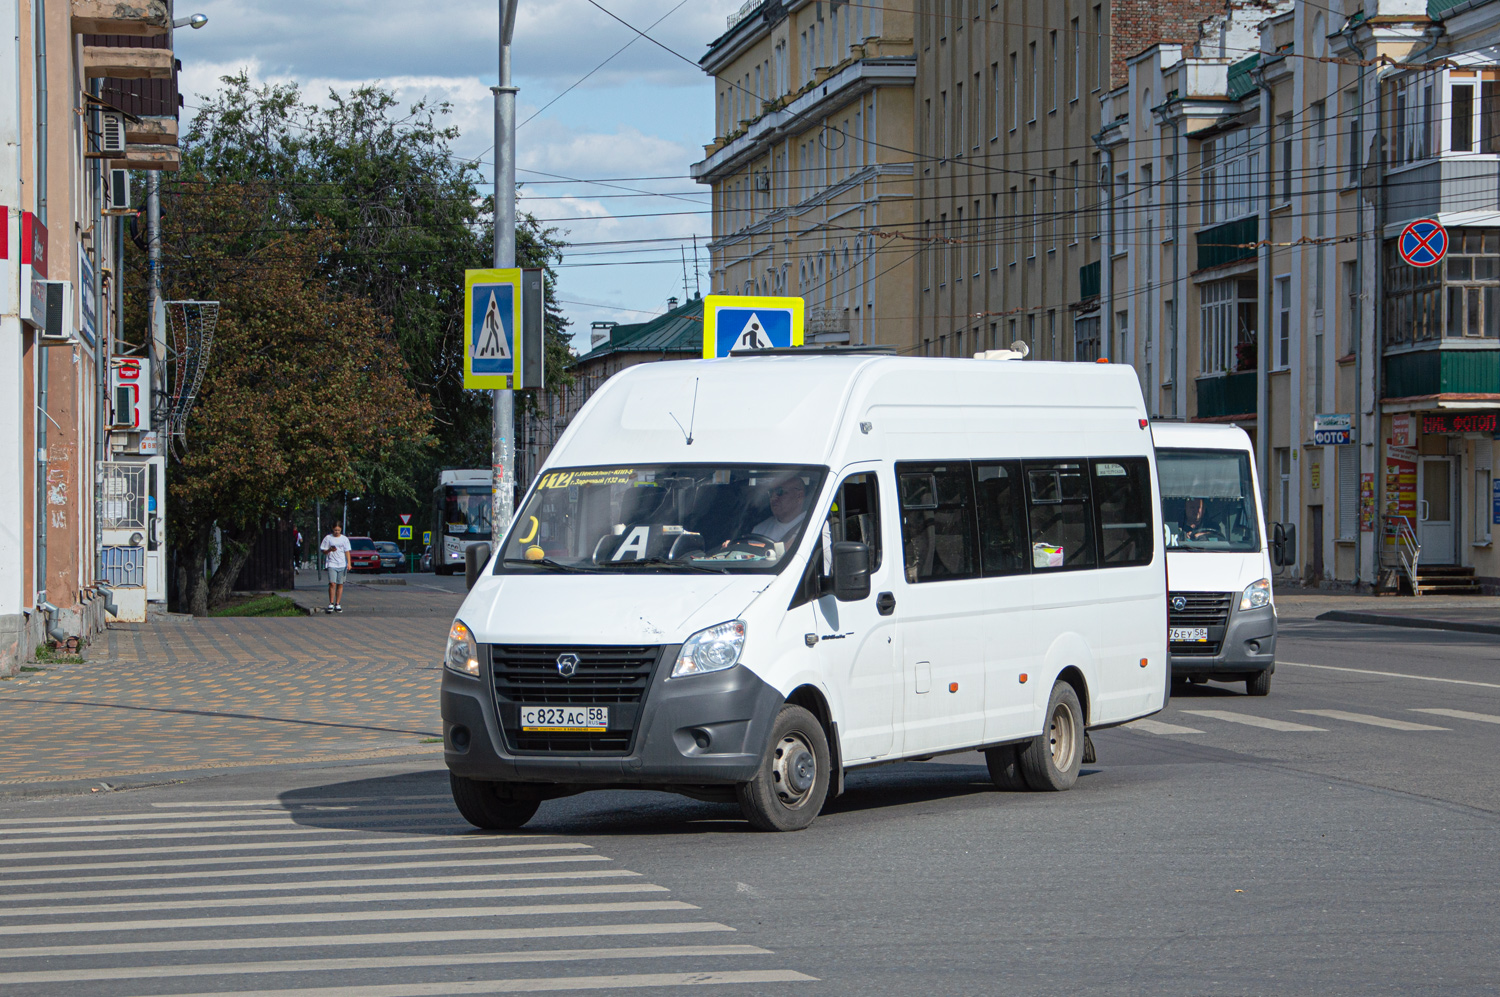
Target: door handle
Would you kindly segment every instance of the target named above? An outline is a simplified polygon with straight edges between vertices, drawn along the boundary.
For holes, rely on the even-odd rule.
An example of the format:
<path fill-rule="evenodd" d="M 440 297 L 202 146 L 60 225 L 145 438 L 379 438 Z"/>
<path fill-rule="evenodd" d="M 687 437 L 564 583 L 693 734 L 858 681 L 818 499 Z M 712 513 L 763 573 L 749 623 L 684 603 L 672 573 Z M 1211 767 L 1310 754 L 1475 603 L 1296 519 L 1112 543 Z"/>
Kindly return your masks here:
<path fill-rule="evenodd" d="M 1419 511 L 1418 520 L 1425 523 L 1429 517 L 1429 504 L 1427 500 L 1419 500 Z"/>
<path fill-rule="evenodd" d="M 890 592 L 882 592 L 877 596 L 876 605 L 878 613 L 883 616 L 887 616 L 892 615 L 896 606 L 896 601 L 894 595 Z"/>

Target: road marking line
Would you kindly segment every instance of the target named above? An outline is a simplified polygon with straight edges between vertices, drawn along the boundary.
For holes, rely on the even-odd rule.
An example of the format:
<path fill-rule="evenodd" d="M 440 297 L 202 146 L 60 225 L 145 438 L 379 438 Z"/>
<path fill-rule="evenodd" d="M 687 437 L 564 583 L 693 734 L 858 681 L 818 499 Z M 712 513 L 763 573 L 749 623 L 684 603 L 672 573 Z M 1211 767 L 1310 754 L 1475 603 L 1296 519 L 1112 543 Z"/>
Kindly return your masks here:
<path fill-rule="evenodd" d="M 1399 673 L 1357 668 L 1282 661 L 1276 661 L 1277 667 L 1284 666 L 1302 667 L 1395 678 L 1471 686 L 1494 689 L 1500 689 L 1500 683 L 1495 683 Z"/>
<path fill-rule="evenodd" d="M 290 876 L 339 872 L 373 872 L 398 869 L 405 870 L 428 868 L 461 867 L 472 869 L 538 864 L 609 862 L 608 857 L 595 854 L 581 855 L 532 856 L 490 859 L 467 857 L 421 862 L 384 862 L 319 866 L 285 866 L 257 869 L 216 869 L 171 873 L 154 872 L 134 874 L 102 875 L 7 879 L 2 882 L 7 887 L 138 881 L 161 882 L 175 880 L 210 878 L 234 878 L 256 876 Z M 258 861 L 285 861 L 284 855 Z M 131 864 L 159 867 L 162 862 Z M 221 863 L 233 859 L 215 859 Z"/>
<path fill-rule="evenodd" d="M 590 869 L 582 870 L 493 873 L 489 874 L 466 873 L 462 875 L 306 881 L 299 879 L 276 883 L 248 883 L 97 890 L 89 889 L 34 893 L 0 894 L 0 902 L 22 902 L 42 900 L 103 899 L 108 898 L 203 895 L 292 891 L 306 889 L 354 889 L 377 886 L 415 886 L 512 881 L 544 881 L 570 879 L 594 879 L 620 877 L 639 877 L 639 873 L 623 870 Z"/>
<path fill-rule="evenodd" d="M 329 834 L 341 833 L 348 834 L 358 829 L 288 825 L 270 829 L 219 831 L 196 831 L 189 833 L 132 833 L 89 835 L 80 834 L 47 842 L 55 844 L 68 844 L 117 841 L 161 840 L 171 838 L 220 838 L 282 836 L 313 838 L 326 838 Z M 415 840 L 464 837 L 477 838 L 470 826 L 455 820 L 455 827 L 451 831 L 431 830 L 420 836 L 415 835 L 404 840 Z M 174 846 L 149 851 L 197 850 L 199 846 Z M 368 840 L 389 844 L 389 837 L 361 839 L 349 837 L 348 841 Z M 303 842 L 287 842 L 285 847 L 303 847 Z M 26 843 L 19 841 L 5 841 L 8 848 Z M 540 837 L 544 835 L 530 835 L 522 837 Z M 387 823 L 377 822 L 350 822 L 351 823 Z"/>
<path fill-rule="evenodd" d="M 668 892 L 666 887 L 644 883 L 578 886 L 526 887 L 466 890 L 414 891 L 393 891 L 373 893 L 346 893 L 291 897 L 247 897 L 219 900 L 168 900 L 161 902 L 133 902 L 108 904 L 58 905 L 30 908 L 11 908 L 0 912 L 0 918 L 81 915 L 103 915 L 125 912 L 171 909 L 179 910 L 268 906 L 302 906 L 314 904 L 348 904 L 442 900 L 452 900 L 658 892 Z M 8 933 L 11 927 L 0 927 L 0 933 Z"/>
<path fill-rule="evenodd" d="M 1123 726 L 1127 729 L 1131 729 L 1158 735 L 1189 734 L 1201 734 L 1205 732 L 1197 729 L 1152 719 L 1139 719 Z"/>
<path fill-rule="evenodd" d="M 362 921 L 413 920 L 444 918 L 478 918 L 494 916 L 591 914 L 598 913 L 699 910 L 695 905 L 679 901 L 632 901 L 583 904 L 542 904 L 484 907 L 446 907 L 415 910 L 343 911 L 271 915 L 245 915 L 141 920 L 50 923 L 3 926 L 5 937 L 28 935 L 76 933 L 110 933 L 128 930 L 145 930 L 204 929 L 261 925 L 282 925 Z"/>
<path fill-rule="evenodd" d="M 1228 711 L 1214 710 L 1183 710 L 1184 713 L 1283 732 L 1326 732 L 1326 729 Z"/>
<path fill-rule="evenodd" d="M 153 802 L 150 806 L 163 809 L 182 808 L 203 808 L 233 806 L 258 806 L 273 805 L 282 807 L 324 804 L 338 804 L 376 802 L 433 801 L 451 801 L 450 793 L 381 797 L 347 797 L 313 798 L 286 800 L 282 799 L 209 801 Z"/>
<path fill-rule="evenodd" d="M 176 997 L 435 997 L 451 995 L 630 989 L 638 988 L 699 985 L 752 984 L 818 981 L 816 977 L 789 970 L 755 970 L 682 973 L 636 974 L 582 977 L 555 977 L 458 981 L 448 982 L 244 991 L 226 991 L 176 995 Z"/>
<path fill-rule="evenodd" d="M 1319 716 L 1339 720 L 1404 731 L 1444 731 L 1450 729 L 1430 725 L 1385 718 L 1379 716 L 1327 709 L 1299 709 L 1292 712 Z"/>
<path fill-rule="evenodd" d="M 227 976 L 269 973 L 351 971 L 439 966 L 452 967 L 458 959 L 465 965 L 568 962 L 625 959 L 754 955 L 772 955 L 770 950 L 748 944 L 688 945 L 564 949 L 477 953 L 403 956 L 359 957 L 151 966 L 117 967 L 0 973 L 0 985 L 43 984 L 113 980 L 155 979 L 206 976 Z"/>
<path fill-rule="evenodd" d="M 164 854 L 168 858 L 130 863 L 66 863 L 53 866 L 32 866 L 32 870 L 78 869 L 124 867 L 150 867 L 165 864 L 176 866 L 216 863 L 319 860 L 337 856 L 337 852 L 371 846 L 387 846 L 392 842 L 388 836 L 363 838 L 321 839 L 316 841 L 254 842 L 109 849 L 71 849 L 46 852 L 9 852 L 6 857 L 14 868 L 24 868 L 24 860 L 36 858 L 56 858 Z M 509 845 L 493 845 L 494 838 L 472 833 L 417 835 L 403 838 L 403 842 L 430 842 L 432 847 L 412 850 L 363 853 L 369 855 L 424 854 L 477 852 L 483 854 L 497 852 L 573 849 L 593 849 L 591 845 L 576 843 Z M 295 849 L 304 854 L 297 855 L 243 856 L 238 855 L 191 859 L 177 857 L 189 852 L 261 851 Z M 506 840 L 547 837 L 543 835 L 507 835 Z M 336 849 L 335 855 L 322 854 Z"/>
<path fill-rule="evenodd" d="M 1446 708 L 1414 708 L 1413 711 L 1455 718 L 1496 724 L 1500 724 L 1500 716 Z"/>
<path fill-rule="evenodd" d="M 188 823 L 134 824 L 119 829 L 130 832 L 159 831 L 177 832 L 188 830 L 199 832 L 211 832 L 219 828 L 268 826 L 280 826 L 290 831 L 309 830 L 331 830 L 299 823 L 290 814 L 275 817 L 235 820 L 207 821 L 200 823 Z M 35 835 L 63 835 L 86 834 L 100 830 L 98 823 L 88 823 L 66 826 L 0 828 L 0 836 Z M 347 819 L 341 814 L 318 814 L 318 816 L 338 817 L 342 825 L 388 824 L 395 821 L 417 819 L 422 815 L 415 814 L 386 817 L 371 816 Z M 461 820 L 460 814 L 450 808 L 445 808 L 445 812 L 456 823 Z M 81 840 L 107 840 L 90 838 Z M 146 835 L 134 834 L 140 838 Z"/>
<path fill-rule="evenodd" d="M 439 943 L 466 941 L 494 941 L 524 939 L 730 932 L 737 930 L 719 922 L 660 922 L 532 927 L 523 928 L 379 933 L 374 934 L 186 939 L 168 941 L 103 944 L 37 946 L 18 948 L 0 948 L 0 959 L 147 953 L 151 952 L 222 951 L 240 949 L 276 949 L 298 947 L 326 947 Z"/>
<path fill-rule="evenodd" d="M 92 828 L 111 822 L 157 821 L 256 816 L 258 811 L 241 809 L 221 811 L 167 812 L 0 819 L 0 830 L 9 833 L 12 827 L 47 825 L 80 825 Z M 453 807 L 449 805 L 368 808 L 336 807 L 307 807 L 289 808 L 281 806 L 260 808 L 259 812 L 269 817 L 289 819 L 300 816 L 335 815 L 353 814 L 370 817 L 385 815 L 414 816 L 424 813 L 453 813 Z M 196 826 L 178 823 L 174 826 Z M 135 825 L 143 829 L 149 825 Z"/>

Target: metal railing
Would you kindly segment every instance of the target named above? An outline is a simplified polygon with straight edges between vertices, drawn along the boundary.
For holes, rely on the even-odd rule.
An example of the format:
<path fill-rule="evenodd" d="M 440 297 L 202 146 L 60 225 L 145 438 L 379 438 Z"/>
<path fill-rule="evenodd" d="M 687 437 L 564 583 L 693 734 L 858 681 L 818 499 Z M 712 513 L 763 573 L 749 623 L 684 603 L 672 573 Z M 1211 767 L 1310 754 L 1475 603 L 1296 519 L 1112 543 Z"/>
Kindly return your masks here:
<path fill-rule="evenodd" d="M 1414 596 L 1420 595 L 1417 576 L 1421 548 L 1408 517 L 1398 515 L 1394 516 L 1383 516 L 1384 537 L 1386 541 L 1381 552 L 1382 565 L 1397 571 L 1406 578 Z"/>

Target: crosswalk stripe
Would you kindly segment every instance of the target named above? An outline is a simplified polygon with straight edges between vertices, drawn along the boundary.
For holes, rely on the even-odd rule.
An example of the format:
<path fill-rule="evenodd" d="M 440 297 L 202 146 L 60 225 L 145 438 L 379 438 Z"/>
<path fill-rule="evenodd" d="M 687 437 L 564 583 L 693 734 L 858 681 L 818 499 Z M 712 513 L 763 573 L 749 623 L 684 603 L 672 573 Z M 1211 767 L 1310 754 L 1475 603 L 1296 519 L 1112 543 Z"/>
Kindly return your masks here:
<path fill-rule="evenodd" d="M 818 981 L 816 977 L 790 970 L 746 970 L 684 973 L 627 974 L 604 976 L 474 980 L 446 982 L 242 991 L 226 991 L 175 995 L 175 997 L 438 997 L 452 995 L 630 989 L 653 987 L 773 983 Z"/>
<path fill-rule="evenodd" d="M 9 833 L 12 827 L 32 827 L 74 825 L 96 828 L 101 825 L 150 820 L 158 821 L 174 819 L 179 822 L 191 819 L 242 817 L 255 814 L 274 815 L 288 819 L 298 816 L 350 813 L 354 808 L 286 807 L 277 805 L 255 811 L 242 809 L 219 811 L 161 812 L 109 815 L 89 815 L 25 818 L 0 818 L 0 830 Z M 362 808 L 357 812 L 368 815 L 397 814 L 404 816 L 420 813 L 454 812 L 451 804 L 447 806 L 381 806 L 377 808 Z M 178 823 L 178 826 L 202 826 Z"/>
<path fill-rule="evenodd" d="M 199 862 L 230 862 L 239 860 L 239 856 L 221 856 L 210 859 L 186 859 L 179 857 L 187 853 L 258 851 L 295 849 L 305 853 L 304 858 L 327 858 L 317 853 L 333 850 L 361 849 L 367 846 L 390 846 L 390 837 L 361 837 L 329 838 L 321 836 L 314 840 L 267 842 L 244 842 L 107 849 L 72 849 L 40 852 L 12 851 L 5 856 L 13 868 L 29 860 L 63 858 L 81 855 L 89 857 L 160 854 L 168 856 L 164 861 L 175 866 Z M 414 835 L 403 838 L 403 842 L 429 842 L 448 851 L 514 851 L 593 847 L 585 844 L 573 843 L 514 845 L 494 845 L 495 836 L 468 832 L 430 835 Z M 246 861 L 276 861 L 293 860 L 298 856 L 246 857 Z M 546 836 L 507 834 L 503 840 L 534 839 Z M 107 866 L 76 864 L 56 868 L 90 868 Z"/>
<path fill-rule="evenodd" d="M 1412 711 L 1454 718 L 1496 724 L 1500 724 L 1500 716 L 1446 708 L 1414 708 Z"/>
<path fill-rule="evenodd" d="M 1178 725 L 1148 718 L 1137 720 L 1125 725 L 1125 729 L 1133 729 L 1159 735 L 1182 734 L 1201 734 L 1205 732 L 1194 728 Z"/>
<path fill-rule="evenodd" d="M 1379 716 L 1327 709 L 1299 709 L 1294 712 L 1350 722 L 1404 731 L 1442 731 L 1450 729 L 1430 725 L 1385 718 Z"/>
<path fill-rule="evenodd" d="M 290 800 L 274 799 L 219 801 L 187 801 L 153 802 L 152 807 L 165 809 L 188 808 L 205 808 L 239 806 L 260 806 L 271 805 L 292 807 L 310 805 L 422 801 L 451 801 L 451 794 L 420 794 L 403 796 L 300 798 Z"/>
<path fill-rule="evenodd" d="M 247 830 L 164 832 L 152 833 L 128 833 L 89 835 L 80 834 L 63 839 L 50 840 L 47 844 L 71 844 L 115 841 L 160 841 L 179 838 L 228 838 L 280 836 L 284 837 L 314 839 L 340 834 L 349 835 L 358 829 L 347 827 L 322 827 L 290 824 L 282 827 Z M 454 823 L 446 828 L 435 826 L 425 830 L 426 837 L 477 837 L 471 826 L 456 818 Z M 384 824 L 388 826 L 394 822 L 374 821 L 350 821 L 349 824 Z M 18 841 L 5 841 L 7 848 L 23 843 Z M 171 851 L 179 846 L 151 849 L 155 851 Z M 296 842 L 288 846 L 303 846 L 309 842 Z M 195 846 L 185 846 L 196 850 L 202 846 Z"/>
<path fill-rule="evenodd" d="M 593 937 L 733 932 L 734 928 L 718 922 L 655 922 L 639 923 L 545 926 L 518 928 L 330 935 L 187 939 L 154 942 L 140 941 L 125 943 L 35 946 L 0 949 L 0 959 L 65 956 L 70 957 L 157 952 L 219 951 L 275 948 L 415 944 L 573 937 Z"/>
<path fill-rule="evenodd" d="M 476 919 L 497 916 L 561 915 L 632 912 L 698 910 L 695 905 L 680 901 L 618 901 L 614 902 L 512 905 L 481 907 L 443 907 L 414 910 L 342 911 L 288 914 L 174 918 L 6 925 L 0 931 L 7 938 L 28 935 L 79 933 L 110 933 L 141 930 L 207 929 L 261 925 L 283 925 L 365 921 L 428 920 L 442 918 Z"/>
<path fill-rule="evenodd" d="M 0 985 L 44 984 L 134 979 L 157 979 L 202 976 L 221 976 L 295 972 L 353 971 L 441 966 L 451 966 L 459 959 L 466 966 L 481 965 L 592 961 L 618 959 L 681 958 L 772 954 L 769 950 L 750 944 L 689 945 L 539 950 L 435 955 L 355 957 L 155 966 L 116 967 L 0 973 Z"/>
<path fill-rule="evenodd" d="M 255 876 L 324 874 L 334 872 L 368 872 L 397 869 L 405 870 L 462 866 L 474 870 L 519 865 L 569 863 L 592 863 L 610 861 L 606 856 L 567 854 L 563 855 L 540 855 L 491 859 L 474 856 L 456 856 L 451 859 L 417 862 L 406 861 L 316 866 L 285 866 L 257 869 L 215 869 L 170 873 L 154 872 L 130 874 L 77 876 L 7 879 L 2 882 L 9 887 L 136 881 L 158 882 L 189 879 L 250 877 Z M 283 861 L 288 857 L 278 856 L 275 861 Z M 159 867 L 162 863 L 148 863 Z"/>
<path fill-rule="evenodd" d="M 0 903 L 89 898 L 93 900 L 129 897 L 295 891 L 307 889 L 341 889 L 383 886 L 423 886 L 464 883 L 472 884 L 508 881 L 549 881 L 569 879 L 593 879 L 623 877 L 638 877 L 640 873 L 615 869 L 590 869 L 584 870 L 512 872 L 481 874 L 467 871 L 464 875 L 326 880 L 297 880 L 275 883 L 247 883 L 98 890 L 76 890 L 30 893 L 0 894 Z"/>
<path fill-rule="evenodd" d="M 328 830 L 297 823 L 293 815 L 284 814 L 273 817 L 235 820 L 225 820 L 197 823 L 170 822 L 155 824 L 135 824 L 121 830 L 131 832 L 158 831 L 179 832 L 186 831 L 203 832 L 222 828 L 280 826 L 289 831 L 303 831 Z M 0 828 L 0 836 L 33 835 L 65 836 L 99 831 L 98 823 L 88 822 L 83 824 L 55 827 Z M 374 816 L 347 818 L 337 814 L 342 825 L 388 824 L 398 820 L 415 820 L 420 814 L 385 817 Z M 461 822 L 460 814 L 450 808 L 444 808 L 443 814 L 450 817 L 455 824 Z M 76 840 L 109 840 L 105 838 L 90 837 Z M 134 838 L 146 835 L 133 834 Z"/>
<path fill-rule="evenodd" d="M 1183 710 L 1183 713 L 1272 730 L 1286 732 L 1326 732 L 1326 729 L 1251 715 L 1219 710 Z"/>
<path fill-rule="evenodd" d="M 316 904 L 354 904 L 411 901 L 490 899 L 513 897 L 531 897 L 658 892 L 667 892 L 667 888 L 650 883 L 602 884 L 597 885 L 499 888 L 470 890 L 402 891 L 328 894 L 292 897 L 243 897 L 230 899 L 146 901 L 108 904 L 60 905 L 30 908 L 16 908 L 0 911 L 0 918 L 49 916 L 94 915 L 166 909 L 180 910 L 237 907 L 309 905 Z M 0 933 L 8 933 L 13 929 L 8 925 L 0 929 Z"/>

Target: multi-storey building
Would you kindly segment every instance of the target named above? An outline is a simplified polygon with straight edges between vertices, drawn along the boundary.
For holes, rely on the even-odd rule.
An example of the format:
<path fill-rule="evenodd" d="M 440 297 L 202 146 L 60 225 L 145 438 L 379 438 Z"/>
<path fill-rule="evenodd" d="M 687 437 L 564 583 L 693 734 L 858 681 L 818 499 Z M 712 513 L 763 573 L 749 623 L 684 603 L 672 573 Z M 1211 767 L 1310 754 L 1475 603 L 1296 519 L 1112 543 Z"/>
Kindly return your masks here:
<path fill-rule="evenodd" d="M 0 257 L 0 675 L 10 674 L 44 638 L 84 638 L 102 627 L 109 595 L 101 586 L 107 579 L 143 593 L 148 547 L 162 562 L 161 534 L 149 521 L 163 512 L 134 484 L 163 478 L 145 467 L 160 460 L 141 452 L 141 422 L 113 431 L 123 417 L 150 419 L 151 391 L 135 381 L 151 364 L 116 364 L 121 316 L 121 261 L 130 177 L 178 166 L 176 64 L 171 47 L 172 9 L 168 0 L 120 4 L 98 0 L 0 0 L 0 22 L 8 26 L 0 43 Z M 123 370 L 125 394 L 107 396 L 112 365 Z M 135 464 L 107 478 L 105 467 Z M 127 524 L 117 538 L 106 527 Z"/>
<path fill-rule="evenodd" d="M 701 64 L 715 81 L 716 136 L 692 171 L 693 178 L 712 187 L 711 285 L 715 293 L 798 295 L 807 300 L 808 342 L 884 343 L 908 349 L 916 344 L 909 289 L 921 246 L 913 242 L 912 177 L 914 154 L 912 90 L 916 72 L 910 5 L 882 0 L 850 3 L 821 0 L 751 0 L 729 19 L 728 31 L 712 42 Z"/>

